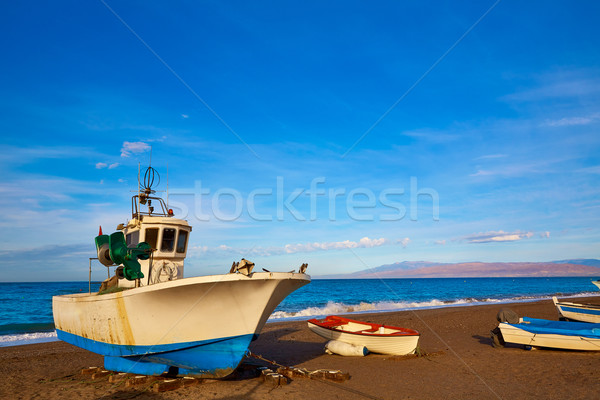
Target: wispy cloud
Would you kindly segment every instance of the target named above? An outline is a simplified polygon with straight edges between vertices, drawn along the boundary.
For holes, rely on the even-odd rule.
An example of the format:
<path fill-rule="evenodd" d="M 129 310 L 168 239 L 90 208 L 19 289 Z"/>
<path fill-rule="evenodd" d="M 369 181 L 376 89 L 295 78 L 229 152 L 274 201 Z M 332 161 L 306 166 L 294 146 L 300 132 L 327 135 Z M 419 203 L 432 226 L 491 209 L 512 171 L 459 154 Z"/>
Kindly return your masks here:
<path fill-rule="evenodd" d="M 489 177 L 493 176 L 510 177 L 514 177 L 535 174 L 540 174 L 556 172 L 561 170 L 560 164 L 571 160 L 573 158 L 569 155 L 562 155 L 549 158 L 541 158 L 537 160 L 529 161 L 526 160 L 520 161 L 497 163 L 489 168 L 480 168 L 474 173 L 470 174 L 471 177 Z"/>
<path fill-rule="evenodd" d="M 3 144 L 0 148 L 0 163 L 9 163 L 13 166 L 26 164 L 45 159 L 80 159 L 99 158 L 99 152 L 83 147 L 57 146 L 51 147 L 47 146 L 29 147 L 22 147 L 7 145 Z"/>
<path fill-rule="evenodd" d="M 477 172 L 470 174 L 471 177 L 481 177 L 504 176 L 502 177 L 520 176 L 533 173 L 540 173 L 545 171 L 540 164 L 536 163 L 528 163 L 524 164 L 510 164 L 499 166 L 495 168 L 487 169 L 478 169 Z"/>
<path fill-rule="evenodd" d="M 446 143 L 458 140 L 462 137 L 458 134 L 450 133 L 446 132 L 430 130 L 422 129 L 424 130 L 403 131 L 402 135 L 418 140 L 423 140 L 431 143 L 435 143 L 439 144 Z"/>
<path fill-rule="evenodd" d="M 577 170 L 576 172 L 588 173 L 595 174 L 600 174 L 600 165 L 596 165 L 598 166 L 594 166 L 582 168 Z"/>
<path fill-rule="evenodd" d="M 131 142 L 125 141 L 121 149 L 121 157 L 128 157 L 134 154 L 139 154 L 147 151 L 151 148 L 147 143 L 143 142 Z"/>
<path fill-rule="evenodd" d="M 399 244 L 405 247 L 410 242 L 409 238 L 402 239 L 394 242 L 386 238 L 371 239 L 367 236 L 357 241 L 352 241 L 348 240 L 336 242 L 314 242 L 293 244 L 289 244 L 279 247 L 275 246 L 269 247 L 236 248 L 224 245 L 214 247 L 204 246 L 196 246 L 191 248 L 192 252 L 197 254 L 201 254 L 220 252 L 227 252 L 239 254 L 243 256 L 269 256 L 286 254 L 305 253 L 320 251 L 325 251 L 349 249 L 364 248 L 371 248 L 394 244 Z"/>
<path fill-rule="evenodd" d="M 600 113 L 595 113 L 589 116 L 581 117 L 566 117 L 558 119 L 552 120 L 548 120 L 543 123 L 544 126 L 559 127 L 569 126 L 588 125 L 597 121 L 600 120 Z"/>
<path fill-rule="evenodd" d="M 302 244 L 291 244 L 285 245 L 285 251 L 289 254 L 301 252 L 306 252 L 321 251 L 360 248 L 369 248 L 382 246 L 391 243 L 388 239 L 383 238 L 375 239 L 371 239 L 367 237 L 364 237 L 357 242 L 348 240 L 339 242 L 317 242 Z"/>
<path fill-rule="evenodd" d="M 104 162 L 99 162 L 95 164 L 95 168 L 98 169 L 105 169 L 103 168 L 113 169 L 117 168 L 120 164 L 118 163 L 114 163 L 108 164 Z"/>
<path fill-rule="evenodd" d="M 62 279 L 67 273 L 72 279 L 83 280 L 87 280 L 87 268 L 81 268 L 80 263 L 95 252 L 92 242 L 84 242 L 75 244 L 63 245 L 54 245 L 42 246 L 34 248 L 27 248 L 16 250 L 0 250 L 0 264 L 7 270 L 19 270 L 20 278 L 29 281 L 52 281 Z M 93 271 L 93 279 L 106 279 L 106 272 L 96 267 Z M 8 277 L 0 278 L 0 281 L 10 281 L 11 277 Z M 99 271 L 105 274 L 98 274 Z M 49 258 L 49 254 L 54 255 Z M 27 262 L 22 262 L 25 258 Z"/>
<path fill-rule="evenodd" d="M 410 238 L 406 237 L 407 238 L 397 240 L 396 243 L 401 245 L 405 248 L 410 242 L 411 241 Z"/>
<path fill-rule="evenodd" d="M 600 81 L 597 70 L 577 69 L 572 70 L 567 70 L 555 71 L 543 74 L 537 77 L 538 83 L 536 87 L 513 93 L 502 98 L 504 100 L 518 102 L 538 102 L 550 99 L 565 98 L 578 98 L 596 96 L 600 91 Z"/>
<path fill-rule="evenodd" d="M 462 238 L 470 243 L 479 243 L 502 242 L 507 242 L 518 241 L 526 238 L 530 238 L 533 236 L 533 232 L 523 232 L 519 231 L 511 232 L 505 232 L 501 230 L 499 231 L 492 231 L 470 235 Z"/>
<path fill-rule="evenodd" d="M 504 158 L 508 156 L 505 154 L 491 154 L 489 155 L 485 155 L 475 158 L 475 160 L 482 160 L 497 159 Z"/>

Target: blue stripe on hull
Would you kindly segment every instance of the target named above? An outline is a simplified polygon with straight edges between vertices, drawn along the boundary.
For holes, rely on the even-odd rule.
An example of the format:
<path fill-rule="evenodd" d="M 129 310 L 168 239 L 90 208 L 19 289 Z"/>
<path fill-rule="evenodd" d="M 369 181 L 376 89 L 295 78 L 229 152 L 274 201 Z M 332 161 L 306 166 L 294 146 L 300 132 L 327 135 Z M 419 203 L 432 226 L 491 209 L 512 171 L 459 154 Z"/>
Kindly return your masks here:
<path fill-rule="evenodd" d="M 168 371 L 170 367 L 178 367 L 180 375 L 191 375 L 205 377 L 223 377 L 229 375 L 239 364 L 246 353 L 253 336 L 252 334 L 210 340 L 149 346 L 117 345 L 92 340 L 57 329 L 57 335 L 59 339 L 77 346 L 105 356 L 105 366 L 107 370 L 148 375 L 158 375 Z"/>
<path fill-rule="evenodd" d="M 600 315 L 600 309 L 594 309 L 574 307 L 559 305 L 561 309 L 562 310 L 568 312 L 579 313 L 583 314 Z"/>

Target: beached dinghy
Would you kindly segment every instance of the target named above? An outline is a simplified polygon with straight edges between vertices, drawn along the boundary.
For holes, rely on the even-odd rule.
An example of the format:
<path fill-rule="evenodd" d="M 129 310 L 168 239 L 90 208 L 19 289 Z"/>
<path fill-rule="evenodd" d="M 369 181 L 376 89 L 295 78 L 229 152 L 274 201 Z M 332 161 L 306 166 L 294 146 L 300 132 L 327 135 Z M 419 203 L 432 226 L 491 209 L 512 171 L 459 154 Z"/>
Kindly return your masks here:
<path fill-rule="evenodd" d="M 519 319 L 519 323 L 513 323 L 501 322 L 498 327 L 501 333 L 501 339 L 507 343 L 512 343 L 535 347 L 542 347 L 573 350 L 600 351 L 600 324 L 595 324 L 580 322 L 554 321 L 524 317 Z"/>
<path fill-rule="evenodd" d="M 360 346 L 365 346 L 369 352 L 394 355 L 400 355 L 413 354 L 417 347 L 420 333 L 411 329 L 357 321 L 338 316 L 328 316 L 323 319 L 311 319 L 307 321 L 309 329 L 320 336 L 329 340 L 336 340 Z"/>
<path fill-rule="evenodd" d="M 153 191 L 150 176 L 156 171 L 148 168 L 141 191 L 132 198 L 132 219 L 126 224 L 119 225 L 116 233 L 96 237 L 98 260 L 108 267 L 115 266 L 115 275 L 105 281 L 98 293 L 80 293 L 53 297 L 53 311 L 56 330 L 59 339 L 104 356 L 104 365 L 108 370 L 148 375 L 167 373 L 217 378 L 229 375 L 239 364 L 247 352 L 250 341 L 256 338 L 270 315 L 281 301 L 293 291 L 310 282 L 310 277 L 304 273 L 307 264 L 302 265 L 299 272 L 252 272 L 252 264 L 245 260 L 235 263 L 228 274 L 183 278 L 183 269 L 191 226 L 184 220 L 175 218 L 162 199 L 150 196 Z M 162 212 L 154 212 L 153 202 L 161 206 Z M 148 211 L 140 211 L 144 204 Z"/>
<path fill-rule="evenodd" d="M 595 323 L 600 323 L 600 305 L 588 304 L 582 304 L 560 301 L 554 296 L 552 299 L 556 307 L 561 318 L 572 321 Z"/>

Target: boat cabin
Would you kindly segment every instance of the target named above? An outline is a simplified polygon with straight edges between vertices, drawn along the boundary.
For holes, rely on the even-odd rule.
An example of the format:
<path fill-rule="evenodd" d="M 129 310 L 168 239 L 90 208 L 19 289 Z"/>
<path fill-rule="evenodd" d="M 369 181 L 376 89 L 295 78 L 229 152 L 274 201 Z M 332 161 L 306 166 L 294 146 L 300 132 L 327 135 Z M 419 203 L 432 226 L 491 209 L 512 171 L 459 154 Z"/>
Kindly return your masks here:
<path fill-rule="evenodd" d="M 127 248 L 131 249 L 136 247 L 143 242 L 148 243 L 151 254 L 147 259 L 138 259 L 144 279 L 132 280 L 125 279 L 122 266 L 115 268 L 115 276 L 111 278 L 111 282 L 102 286 L 125 288 L 149 285 L 184 278 L 184 260 L 186 256 L 189 237 L 192 228 L 187 221 L 174 217 L 173 211 L 169 209 L 160 197 L 151 197 L 144 193 L 141 193 L 132 197 L 132 218 L 125 224 L 119 224 L 116 229 L 123 233 Z M 160 211 L 155 211 L 152 201 L 159 206 Z M 141 211 L 141 205 L 146 205 L 147 211 Z"/>

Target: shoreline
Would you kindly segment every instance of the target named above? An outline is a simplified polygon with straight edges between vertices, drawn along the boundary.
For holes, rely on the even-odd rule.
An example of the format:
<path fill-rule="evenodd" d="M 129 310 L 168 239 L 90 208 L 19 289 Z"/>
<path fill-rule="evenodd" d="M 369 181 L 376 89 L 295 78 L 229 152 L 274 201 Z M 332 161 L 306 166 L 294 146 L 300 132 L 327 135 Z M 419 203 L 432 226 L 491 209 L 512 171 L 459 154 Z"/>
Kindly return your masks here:
<path fill-rule="evenodd" d="M 430 399 L 442 397 L 452 399 L 534 399 L 595 398 L 600 387 L 600 354 L 596 352 L 580 352 L 544 349 L 527 352 L 518 346 L 509 345 L 503 349 L 494 349 L 488 332 L 497 326 L 496 315 L 500 308 L 510 308 L 520 316 L 557 320 L 558 314 L 550 299 L 529 302 L 497 303 L 465 307 L 460 306 L 404 311 L 352 314 L 355 319 L 415 329 L 421 333 L 419 348 L 430 356 L 422 357 L 402 357 L 371 354 L 365 357 L 346 357 L 323 354 L 325 340 L 311 332 L 304 321 L 269 322 L 249 348 L 254 353 L 287 366 L 295 366 L 312 370 L 322 369 L 339 370 L 350 374 L 350 380 L 340 383 L 300 379 L 294 379 L 290 384 L 277 387 L 268 386 L 258 378 L 240 378 L 217 381 L 157 394 L 142 388 L 127 388 L 109 383 L 106 378 L 94 382 L 79 375 L 80 370 L 92 366 L 101 366 L 103 357 L 60 341 L 0 348 L 0 370 L 4 378 L 0 383 L 0 397 L 28 399 L 38 397 L 50 399 L 69 398 L 116 398 L 178 399 L 187 398 L 306 399 L 328 397 L 350 399 L 378 398 L 383 399 Z M 600 296 L 582 297 L 582 302 L 600 303 Z"/>
<path fill-rule="evenodd" d="M 522 298 L 496 299 L 488 299 L 488 301 L 467 301 L 467 299 L 460 299 L 446 303 L 435 299 L 430 302 L 437 301 L 444 303 L 437 305 L 432 305 L 409 308 L 364 310 L 348 312 L 333 313 L 353 318 L 354 316 L 392 313 L 417 311 L 435 309 L 442 309 L 456 307 L 477 307 L 477 306 L 514 304 L 551 300 L 552 295 L 538 297 L 532 297 L 522 296 Z M 0 348 L 58 341 L 54 330 L 47 331 L 14 333 L 0 335 Z M 301 322 L 313 318 L 321 318 L 330 314 L 313 314 L 307 315 L 268 319 L 267 325 L 276 323 L 295 322 Z M 580 298 L 595 297 L 596 292 L 586 292 L 584 293 L 566 295 L 558 294 L 556 296 L 562 299 L 575 299 Z M 6 338 L 12 338 L 12 340 L 2 340 Z"/>

